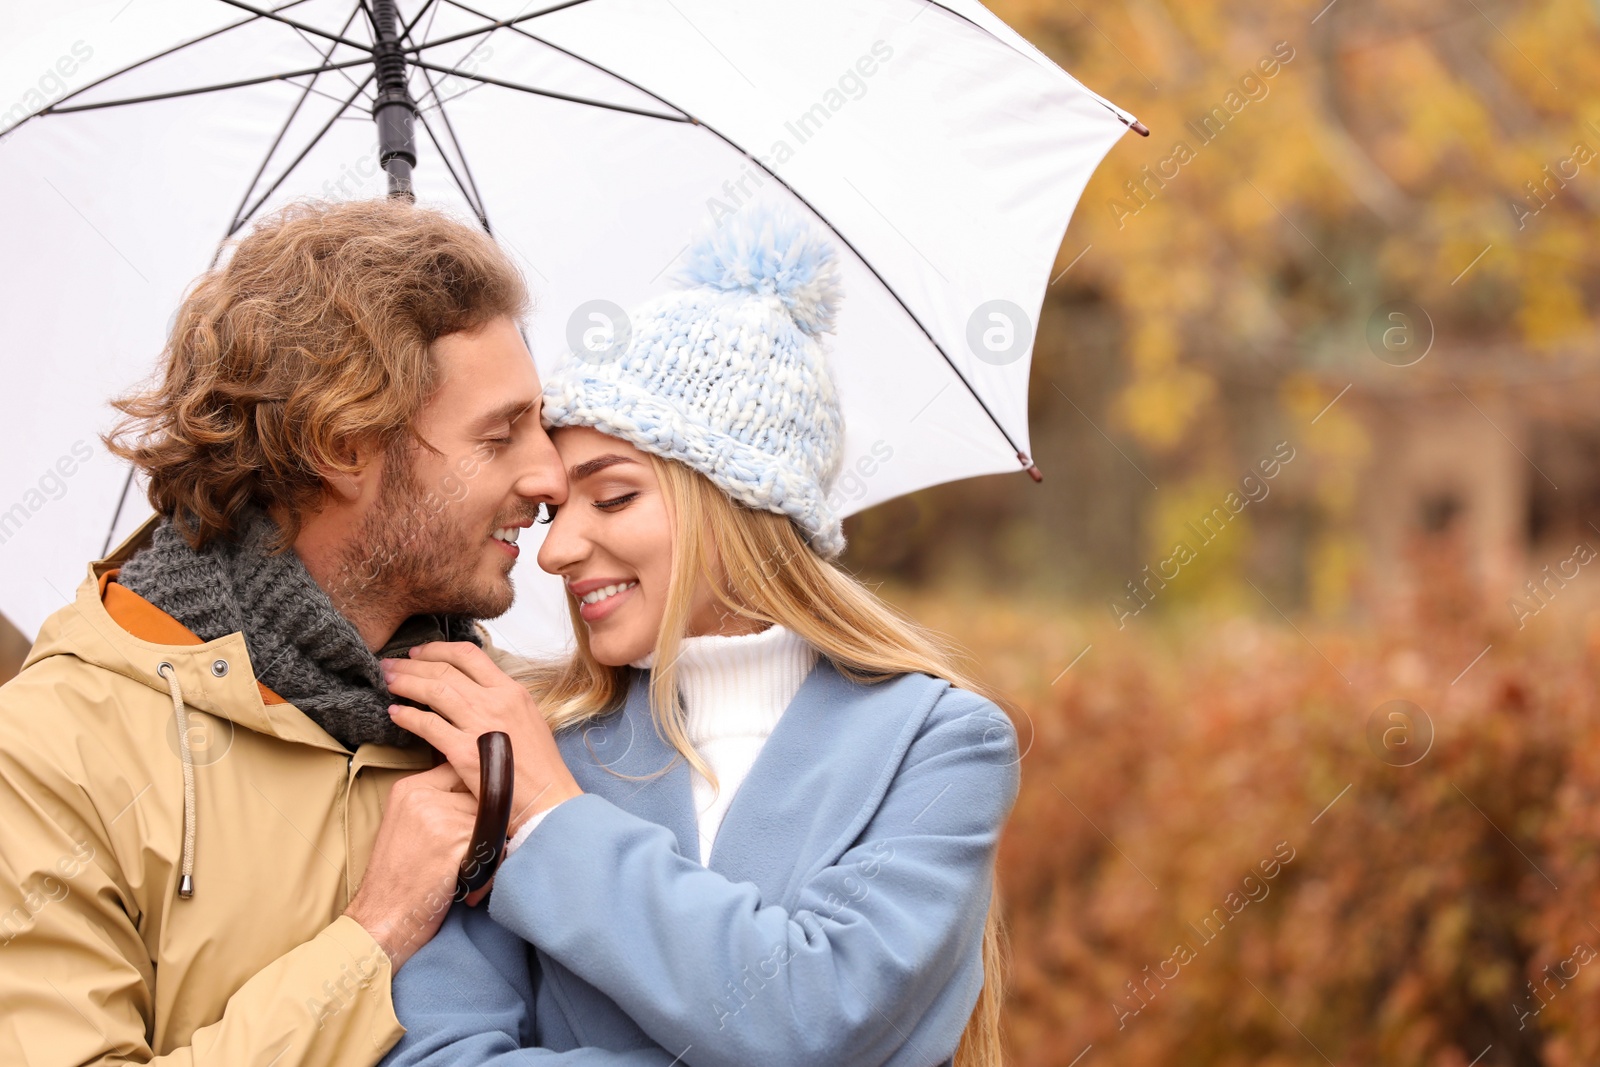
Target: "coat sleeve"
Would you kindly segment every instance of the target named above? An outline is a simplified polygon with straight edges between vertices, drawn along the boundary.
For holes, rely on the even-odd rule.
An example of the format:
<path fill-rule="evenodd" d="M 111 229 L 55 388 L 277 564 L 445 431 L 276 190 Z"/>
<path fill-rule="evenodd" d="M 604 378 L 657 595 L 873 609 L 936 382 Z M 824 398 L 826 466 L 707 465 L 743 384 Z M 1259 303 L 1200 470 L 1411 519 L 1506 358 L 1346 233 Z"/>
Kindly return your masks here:
<path fill-rule="evenodd" d="M 434 938 L 415 953 L 396 976 L 393 989 L 396 1010 L 408 1032 L 382 1062 L 381 1067 L 672 1067 L 679 1060 L 657 1046 L 626 1051 L 586 1048 L 559 1052 L 534 1046 L 534 968 L 529 945 L 497 925 L 484 908 L 455 903 Z"/>
<path fill-rule="evenodd" d="M 584 793 L 558 805 L 500 870 L 489 906 L 493 919 L 551 955 L 615 1001 L 659 1046 L 681 1050 L 690 1067 L 934 1064 L 952 1055 L 980 992 L 982 939 L 999 835 L 1020 787 L 1016 729 L 998 706 L 975 694 L 951 687 L 936 701 L 866 828 L 834 864 L 808 874 L 790 907 L 763 901 L 753 883 L 735 882 L 680 853 L 669 829 L 628 812 L 598 794 Z"/>
<path fill-rule="evenodd" d="M 95 805 L 50 758 L 13 732 L 0 749 L 0 1005 L 0 1063 L 48 1067 L 121 1067 L 128 1064 L 185 1067 L 371 1067 L 403 1033 L 392 1009 L 389 958 L 361 924 L 343 916 L 252 975 L 227 1001 L 221 1018 L 194 1031 L 189 1044 L 156 1057 L 148 1041 L 153 1030 L 156 974 L 141 932 L 132 893 Z M 347 990 L 353 972 L 366 978 L 337 1009 L 318 1016 L 306 1004 L 329 1002 L 327 986 Z"/>

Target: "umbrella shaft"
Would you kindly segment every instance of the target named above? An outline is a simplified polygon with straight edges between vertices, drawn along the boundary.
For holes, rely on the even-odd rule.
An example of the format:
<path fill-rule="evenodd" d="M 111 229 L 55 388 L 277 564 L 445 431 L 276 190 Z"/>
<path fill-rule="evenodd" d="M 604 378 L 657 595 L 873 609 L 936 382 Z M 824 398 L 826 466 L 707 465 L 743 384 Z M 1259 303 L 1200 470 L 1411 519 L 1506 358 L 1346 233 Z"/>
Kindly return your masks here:
<path fill-rule="evenodd" d="M 416 162 L 414 127 L 416 108 L 408 89 L 405 53 L 399 39 L 399 16 L 394 0 L 373 0 L 372 7 L 376 36 L 374 55 L 378 88 L 373 114 L 378 130 L 380 163 L 388 174 L 390 196 L 411 199 L 413 195 L 411 175 Z"/>

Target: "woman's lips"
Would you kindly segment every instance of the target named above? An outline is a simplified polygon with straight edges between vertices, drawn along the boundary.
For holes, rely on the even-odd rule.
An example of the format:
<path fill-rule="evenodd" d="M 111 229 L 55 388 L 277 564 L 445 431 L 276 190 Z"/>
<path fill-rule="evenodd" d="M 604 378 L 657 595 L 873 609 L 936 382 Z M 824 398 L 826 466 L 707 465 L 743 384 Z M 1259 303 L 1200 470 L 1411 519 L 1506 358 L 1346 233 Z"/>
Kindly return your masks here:
<path fill-rule="evenodd" d="M 616 611 L 621 603 L 629 599 L 636 593 L 638 586 L 636 580 L 630 587 L 594 603 L 585 603 L 580 600 L 579 605 L 580 616 L 590 624 L 604 619 Z"/>

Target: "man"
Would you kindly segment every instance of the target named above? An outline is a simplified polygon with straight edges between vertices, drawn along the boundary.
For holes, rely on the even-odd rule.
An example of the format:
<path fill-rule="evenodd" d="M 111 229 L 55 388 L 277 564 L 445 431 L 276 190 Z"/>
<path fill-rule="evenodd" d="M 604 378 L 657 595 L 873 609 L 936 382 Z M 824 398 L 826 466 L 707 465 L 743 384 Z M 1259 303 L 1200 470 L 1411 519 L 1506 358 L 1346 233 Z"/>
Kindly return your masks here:
<path fill-rule="evenodd" d="M 46 621 L 21 673 L 0 693 L 0 1064 L 374 1065 L 404 1034 L 390 1000 L 390 977 L 439 928 L 469 838 L 476 806 L 456 771 L 392 722 L 378 659 L 430 639 L 484 641 L 474 621 L 502 614 L 511 604 L 516 532 L 566 496 L 565 474 L 539 420 L 540 382 L 515 324 L 528 302 L 518 271 L 484 233 L 402 201 L 296 205 L 265 221 L 193 289 L 176 316 L 157 385 L 116 405 L 127 416 L 106 443 L 146 475 L 156 516 L 89 573 L 73 602 Z"/>

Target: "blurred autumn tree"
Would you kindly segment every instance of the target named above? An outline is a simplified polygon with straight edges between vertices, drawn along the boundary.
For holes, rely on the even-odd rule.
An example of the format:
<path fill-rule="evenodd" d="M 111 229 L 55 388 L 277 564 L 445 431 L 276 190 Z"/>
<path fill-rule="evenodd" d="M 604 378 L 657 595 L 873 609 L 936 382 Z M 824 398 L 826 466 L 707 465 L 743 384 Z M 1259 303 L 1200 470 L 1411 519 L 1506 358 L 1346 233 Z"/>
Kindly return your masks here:
<path fill-rule="evenodd" d="M 991 0 L 997 12 L 1088 86 L 1140 116 L 1153 136 L 1123 138 L 1094 175 L 1065 237 L 1041 316 L 1032 383 L 1033 452 L 1047 480 L 1038 488 L 1013 475 L 939 487 L 851 518 L 851 561 L 911 581 L 894 587 L 913 615 L 965 640 L 983 673 L 1011 698 L 1026 748 L 1020 797 L 1001 844 L 1000 882 L 1014 950 L 1005 1026 L 1012 1062 L 1022 1067 L 1548 1064 L 1600 1063 L 1600 970 L 1574 975 L 1600 944 L 1599 616 L 1568 595 L 1530 630 L 1467 576 L 1463 546 L 1446 535 L 1412 559 L 1421 596 L 1405 624 L 1309 620 L 1283 627 L 1247 580 L 1283 608 L 1348 609 L 1371 547 L 1362 538 L 1363 495 L 1389 454 L 1361 394 L 1407 396 L 1424 387 L 1527 406 L 1517 381 L 1596 381 L 1600 180 L 1600 4 L 1566 0 L 1332 0 Z M 1209 512 L 1281 440 L 1296 450 L 1262 506 L 1252 505 L 1163 592 L 1157 606 L 1199 602 L 1224 609 L 1120 631 L 1102 605 L 1169 552 L 1179 530 Z M 1376 310 L 1401 299 L 1424 308 L 1436 334 L 1432 356 L 1406 368 L 1377 359 L 1367 335 Z M 1412 701 L 1431 725 L 1423 756 L 1392 759 L 1383 708 Z M 990 582 L 983 595 L 952 596 L 928 578 Z M 1270 882 L 1263 864 L 1283 844 L 1295 855 Z M 1063 593 L 1086 601 L 1090 611 L 1064 610 Z"/>
<path fill-rule="evenodd" d="M 1105 600 L 1170 551 L 1177 528 L 1211 508 L 1277 441 L 1291 441 L 1297 456 L 1273 506 L 1246 511 L 1224 550 L 1211 550 L 1163 595 L 1169 601 L 1236 598 L 1244 569 L 1291 604 L 1339 608 L 1345 601 L 1363 552 L 1353 521 L 1361 475 L 1374 460 L 1369 434 L 1349 402 L 1322 411 L 1343 389 L 1404 372 L 1373 357 L 1365 338 L 1369 319 L 1383 303 L 1404 298 L 1427 309 L 1440 353 L 1495 351 L 1500 362 L 1586 365 L 1594 350 L 1600 195 L 1600 5 L 1573 0 L 1514 5 L 1498 0 L 1183 0 L 993 0 L 992 8 L 1086 85 L 1141 117 L 1153 136 L 1123 138 L 1090 181 L 1062 247 L 1039 327 L 1032 382 L 1033 453 L 1047 479 L 1038 489 L 1014 475 L 936 488 L 851 519 L 853 563 L 919 581 L 937 575 Z M 1481 388 L 1498 382 L 1496 365 L 1476 361 L 1471 372 Z M 1411 374 L 1448 372 L 1440 358 Z"/>

